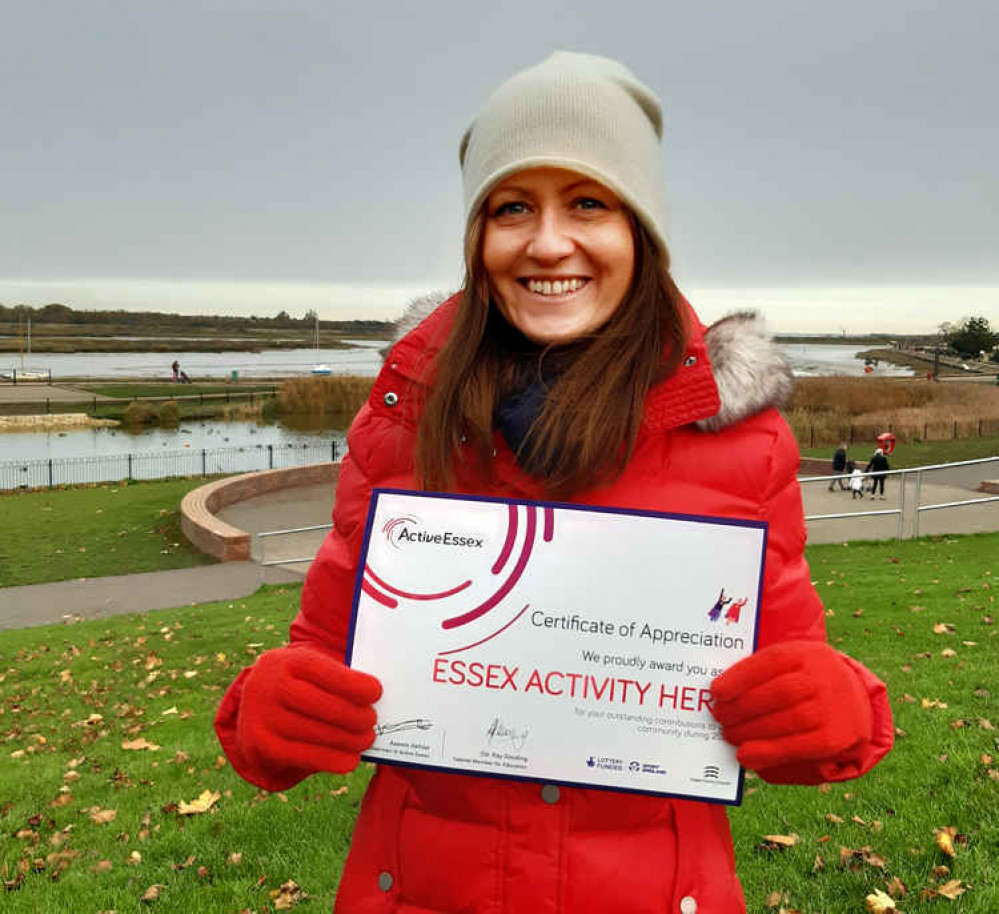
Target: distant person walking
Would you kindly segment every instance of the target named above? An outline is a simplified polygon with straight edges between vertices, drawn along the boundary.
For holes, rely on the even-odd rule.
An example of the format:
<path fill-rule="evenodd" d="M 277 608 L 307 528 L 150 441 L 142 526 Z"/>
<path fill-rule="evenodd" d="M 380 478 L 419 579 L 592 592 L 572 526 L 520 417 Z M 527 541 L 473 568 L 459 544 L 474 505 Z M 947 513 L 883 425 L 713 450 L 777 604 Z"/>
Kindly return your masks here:
<path fill-rule="evenodd" d="M 871 497 L 876 498 L 880 486 L 880 499 L 885 499 L 884 489 L 886 473 L 890 468 L 889 462 L 882 449 L 877 448 L 866 468 L 866 472 L 873 474 L 872 481 Z"/>
<path fill-rule="evenodd" d="M 845 490 L 847 487 L 845 479 L 847 472 L 847 446 L 846 442 L 842 442 L 835 452 L 832 459 L 832 467 L 833 473 L 839 476 L 838 482 L 840 490 Z M 833 491 L 835 487 L 837 479 L 830 480 L 829 491 Z"/>
<path fill-rule="evenodd" d="M 173 383 L 178 383 L 179 379 L 179 361 L 175 359 L 172 363 Z"/>

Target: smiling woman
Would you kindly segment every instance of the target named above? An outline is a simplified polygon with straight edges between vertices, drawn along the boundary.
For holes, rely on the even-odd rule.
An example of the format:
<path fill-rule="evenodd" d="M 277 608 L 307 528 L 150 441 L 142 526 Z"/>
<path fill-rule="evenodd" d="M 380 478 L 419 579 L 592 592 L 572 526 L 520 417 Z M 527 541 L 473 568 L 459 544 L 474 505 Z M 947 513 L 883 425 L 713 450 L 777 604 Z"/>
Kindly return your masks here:
<path fill-rule="evenodd" d="M 759 651 L 735 663 L 723 655 L 684 670 L 685 682 L 656 694 L 702 716 L 697 728 L 729 743 L 740 762 L 771 782 L 812 784 L 854 778 L 871 768 L 891 747 L 893 730 L 885 688 L 867 669 L 825 643 L 824 613 L 803 556 L 805 534 L 794 437 L 775 408 L 789 393 L 790 372 L 751 314 L 732 315 L 707 329 L 673 283 L 665 237 L 665 186 L 660 145 L 663 121 L 658 97 L 619 63 L 590 55 L 558 53 L 498 87 L 459 145 L 466 205 L 466 277 L 461 291 L 423 315 L 391 349 L 370 397 L 352 424 L 337 489 L 334 526 L 311 567 L 288 647 L 269 652 L 235 681 L 220 707 L 215 727 L 235 770 L 266 790 L 282 790 L 317 771 L 350 771 L 374 741 L 382 682 L 343 663 L 368 509 L 374 487 L 462 494 L 527 503 L 528 523 L 523 542 L 532 543 L 536 506 L 558 499 L 590 507 L 766 523 L 765 575 L 757 606 Z M 538 911 L 710 914 L 746 911 L 722 805 L 532 781 L 465 776 L 436 768 L 380 766 L 364 799 L 336 903 L 337 912 L 432 911 L 442 914 L 533 914 Z M 673 607 L 691 577 L 686 556 L 664 556 L 662 578 L 627 600 L 658 663 L 670 663 L 667 641 L 715 647 L 729 636 L 678 627 Z M 515 688 L 526 667 L 498 665 L 480 640 L 459 662 L 436 658 L 430 669 L 450 681 Z M 623 569 L 577 559 L 570 575 L 616 592 Z M 490 600 L 510 598 L 525 615 L 530 585 L 512 575 Z M 579 674 L 584 690 L 620 687 L 643 689 L 635 680 Z M 586 631 L 595 656 L 615 656 L 618 633 Z M 518 726 L 496 717 L 488 729 L 489 740 L 520 740 Z M 568 612 L 556 628 L 567 639 L 584 625 Z M 544 688 L 564 691 L 571 674 L 551 673 Z M 681 748 L 664 740 L 649 750 L 668 760 Z M 489 601 L 445 620 L 441 627 L 483 612 Z M 726 555 L 707 567 L 725 586 Z M 613 747 L 618 734 L 604 729 L 593 741 Z"/>

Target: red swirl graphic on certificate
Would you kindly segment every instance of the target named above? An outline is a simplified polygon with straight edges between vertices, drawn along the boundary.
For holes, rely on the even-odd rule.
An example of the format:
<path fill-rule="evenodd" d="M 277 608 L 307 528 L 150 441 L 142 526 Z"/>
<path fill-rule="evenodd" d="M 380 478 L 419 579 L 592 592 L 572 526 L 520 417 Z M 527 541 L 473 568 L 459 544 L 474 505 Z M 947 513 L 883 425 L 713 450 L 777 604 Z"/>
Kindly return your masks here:
<path fill-rule="evenodd" d="M 431 590 L 415 588 L 376 569 L 377 560 L 369 549 L 361 583 L 362 592 L 384 608 L 395 611 L 408 604 L 444 604 L 449 613 L 439 622 L 444 631 L 465 630 L 469 637 L 458 634 L 459 643 L 440 653 L 456 653 L 476 647 L 501 634 L 521 617 L 527 606 L 508 605 L 504 602 L 516 588 L 537 551 L 556 536 L 553 507 L 510 503 L 479 503 L 474 522 L 468 525 L 413 512 L 397 513 L 379 522 L 377 538 L 372 532 L 373 539 L 391 551 L 394 569 L 406 564 L 395 553 L 405 553 L 425 581 L 428 567 L 433 568 L 433 579 L 440 578 L 440 586 Z"/>

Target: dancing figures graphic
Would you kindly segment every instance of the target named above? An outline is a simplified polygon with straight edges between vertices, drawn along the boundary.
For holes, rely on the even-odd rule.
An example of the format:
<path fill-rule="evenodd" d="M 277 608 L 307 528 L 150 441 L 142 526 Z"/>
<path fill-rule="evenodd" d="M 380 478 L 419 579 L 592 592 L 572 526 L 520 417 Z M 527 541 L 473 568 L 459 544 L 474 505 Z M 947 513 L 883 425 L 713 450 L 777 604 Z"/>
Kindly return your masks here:
<path fill-rule="evenodd" d="M 708 617 L 711 622 L 717 622 L 725 606 L 733 601 L 731 597 L 726 598 L 724 588 L 722 588 L 718 598 L 708 613 Z"/>

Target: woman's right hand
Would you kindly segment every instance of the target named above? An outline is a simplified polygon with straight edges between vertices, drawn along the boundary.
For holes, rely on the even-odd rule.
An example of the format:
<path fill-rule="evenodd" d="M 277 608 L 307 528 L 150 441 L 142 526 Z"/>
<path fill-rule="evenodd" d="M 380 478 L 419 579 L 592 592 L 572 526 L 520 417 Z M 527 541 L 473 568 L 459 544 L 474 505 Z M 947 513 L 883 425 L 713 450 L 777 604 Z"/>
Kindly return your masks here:
<path fill-rule="evenodd" d="M 255 769 L 273 772 L 299 772 L 302 776 L 319 770 L 345 774 L 358 766 L 360 753 L 373 744 L 376 713 L 372 705 L 381 697 L 381 684 L 375 677 L 350 668 L 321 651 L 305 647 L 294 646 L 272 650 L 262 654 L 247 676 L 241 697 L 235 734 L 241 754 Z"/>

